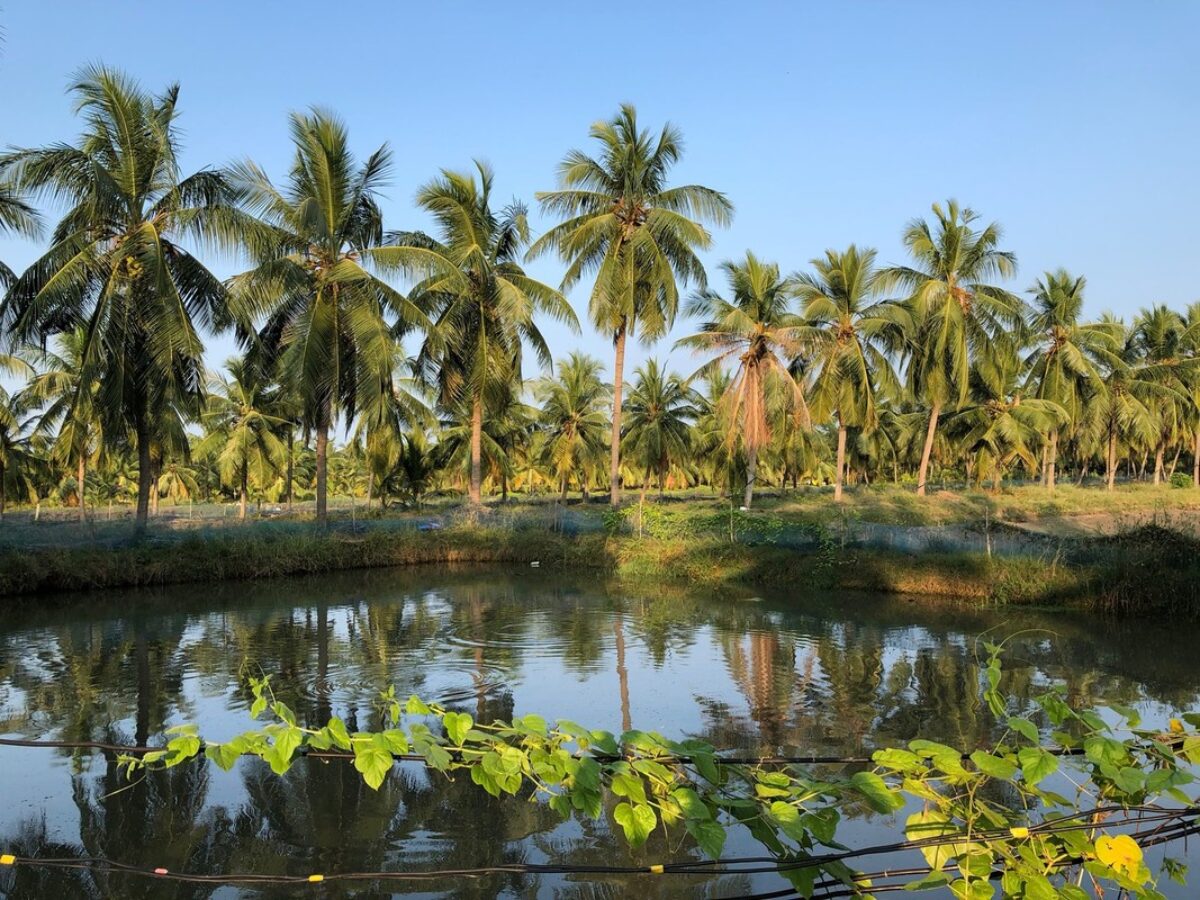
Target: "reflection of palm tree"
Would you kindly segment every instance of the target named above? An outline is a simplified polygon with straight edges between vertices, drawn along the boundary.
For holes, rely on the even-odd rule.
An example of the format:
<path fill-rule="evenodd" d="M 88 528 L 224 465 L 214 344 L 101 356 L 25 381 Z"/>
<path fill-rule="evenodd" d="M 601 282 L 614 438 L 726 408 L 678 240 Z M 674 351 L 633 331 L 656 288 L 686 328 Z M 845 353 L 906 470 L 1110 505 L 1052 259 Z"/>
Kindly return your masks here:
<path fill-rule="evenodd" d="M 615 614 L 614 623 L 616 662 L 616 670 L 618 678 L 621 711 L 622 731 L 627 732 L 632 729 L 628 672 L 625 660 L 625 640 L 623 614 L 619 611 Z"/>

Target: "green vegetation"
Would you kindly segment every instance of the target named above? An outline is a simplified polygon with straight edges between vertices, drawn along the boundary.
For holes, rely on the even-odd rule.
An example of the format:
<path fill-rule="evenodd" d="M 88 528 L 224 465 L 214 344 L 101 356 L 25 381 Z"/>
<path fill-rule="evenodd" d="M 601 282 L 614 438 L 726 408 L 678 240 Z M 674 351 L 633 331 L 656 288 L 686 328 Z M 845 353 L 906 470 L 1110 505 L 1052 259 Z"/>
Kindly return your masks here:
<path fill-rule="evenodd" d="M 360 568 L 436 564 L 537 564 L 547 570 L 596 570 L 601 576 L 625 579 L 670 579 L 712 587 L 770 585 L 806 590 L 837 588 L 979 602 L 1080 608 L 1115 614 L 1200 616 L 1200 539 L 1149 524 L 1107 537 L 1041 539 L 1021 555 L 990 554 L 986 548 L 1009 533 L 1002 526 L 986 532 L 956 527 L 945 546 L 936 539 L 920 554 L 863 539 L 855 523 L 802 521 L 798 518 L 695 503 L 674 507 L 662 504 L 632 505 L 600 516 L 599 509 L 578 515 L 555 504 L 524 510 L 497 510 L 482 522 L 475 516 L 431 528 L 439 519 L 388 518 L 322 527 L 286 521 L 222 527 L 153 528 L 142 540 L 130 541 L 125 526 L 89 530 L 73 545 L 65 532 L 52 547 L 40 542 L 49 530 L 46 525 L 10 528 L 0 552 L 0 596 L 223 579 L 255 579 Z"/>
<path fill-rule="evenodd" d="M 779 863 L 805 862 L 779 869 L 803 897 L 818 896 L 829 886 L 845 886 L 866 894 L 901 876 L 908 891 L 946 887 L 958 898 L 991 898 L 997 879 L 1005 897 L 1086 898 L 1085 884 L 1099 895 L 1110 889 L 1135 897 L 1162 898 L 1139 844 L 1156 833 L 1126 830 L 1142 817 L 1182 804 L 1181 823 L 1194 814 L 1193 767 L 1200 763 L 1200 715 L 1187 713 L 1162 730 L 1142 728 L 1137 711 L 1117 705 L 1106 710 L 1122 724 L 1110 725 L 1098 710 L 1072 708 L 1066 685 L 1051 685 L 1025 710 L 1002 692 L 1001 645 L 987 644 L 983 700 L 1004 730 L 994 747 L 958 748 L 923 739 L 872 753 L 873 767 L 857 762 L 808 767 L 784 760 L 727 760 L 703 740 L 672 741 L 660 734 L 629 729 L 618 735 L 562 719 L 551 725 L 537 713 L 489 724 L 414 696 L 401 703 L 393 686 L 379 696 L 376 728 L 352 732 L 336 715 L 319 727 L 303 727 L 292 709 L 274 697 L 268 677 L 250 679 L 250 716 L 269 723 L 222 743 L 204 742 L 196 725 L 175 726 L 164 748 L 120 757 L 127 775 L 188 764 L 202 755 L 227 770 L 243 756 L 257 756 L 281 776 L 305 753 L 346 758 L 372 790 L 379 790 L 399 757 L 412 758 L 451 778 L 460 773 L 493 796 L 518 795 L 546 804 L 562 817 L 610 818 L 632 847 L 641 847 L 654 831 L 683 827 L 706 858 L 720 860 L 729 828 L 742 825 Z M 911 805 L 902 841 L 892 851 L 921 853 L 925 865 L 914 871 L 867 873 L 855 866 L 868 859 L 837 840 L 842 819 L 864 809 L 889 816 Z M 1162 869 L 1185 884 L 1186 867 L 1168 862 Z M 1036 720 L 1043 721 L 1053 743 L 1047 748 Z"/>
<path fill-rule="evenodd" d="M 618 506 L 623 487 L 675 497 L 718 493 L 799 520 L 929 523 L 973 518 L 985 484 L 993 493 L 986 518 L 1010 521 L 1098 511 L 1118 515 L 1192 506 L 1182 495 L 1200 491 L 1200 303 L 1180 312 L 1152 304 L 1128 323 L 1106 315 L 1086 320 L 1084 277 L 1056 269 L 1033 281 L 1028 302 L 1006 285 L 1017 271 L 998 224 L 951 200 L 902 230 L 911 263 L 882 267 L 868 246 L 825 251 L 795 273 L 749 252 L 720 266 L 729 290 L 711 289 L 697 253 L 713 246 L 708 226 L 731 225 L 733 204 L 718 190 L 669 180 L 683 152 L 678 128 L 642 129 L 632 105 L 591 127 L 595 155 L 570 150 L 559 167 L 557 189 L 536 195 L 549 228 L 540 235 L 521 201 L 495 207 L 496 175 L 486 166 L 442 171 L 417 190 L 416 203 L 435 223 L 434 235 L 385 222 L 377 199 L 393 173 L 386 145 L 358 160 L 347 127 L 328 111 L 291 115 L 293 162 L 280 178 L 247 160 L 185 176 L 178 171 L 177 85 L 155 95 L 114 69 L 89 67 L 71 85 L 83 130 L 76 140 L 0 155 L 0 229 L 38 239 L 50 207 L 60 214 L 38 259 L 21 274 L 0 266 L 0 361 L 13 384 L 0 395 L 0 511 L 65 507 L 93 526 L 126 505 L 143 534 L 161 505 L 237 503 L 240 517 L 308 502 L 323 525 L 338 499 L 386 508 L 464 497 L 477 513 L 491 497 L 606 494 Z M 546 315 L 572 325 L 577 319 L 563 291 L 587 285 L 590 323 L 616 352 L 611 373 L 589 355 L 548 346 L 539 328 Z M 699 371 L 683 377 L 652 357 L 624 384 L 624 357 L 630 336 L 651 345 L 669 331 L 681 307 L 697 324 L 676 346 L 698 353 Z M 232 330 L 244 350 L 219 376 L 204 361 L 203 335 Z M 554 255 L 565 267 L 558 290 L 525 274 L 526 259 Z M 1127 502 L 1117 487 L 1176 486 L 1180 498 Z M 217 253 L 237 254 L 246 270 L 222 283 L 208 268 Z M 545 374 L 529 382 L 522 362 L 531 348 Z"/>

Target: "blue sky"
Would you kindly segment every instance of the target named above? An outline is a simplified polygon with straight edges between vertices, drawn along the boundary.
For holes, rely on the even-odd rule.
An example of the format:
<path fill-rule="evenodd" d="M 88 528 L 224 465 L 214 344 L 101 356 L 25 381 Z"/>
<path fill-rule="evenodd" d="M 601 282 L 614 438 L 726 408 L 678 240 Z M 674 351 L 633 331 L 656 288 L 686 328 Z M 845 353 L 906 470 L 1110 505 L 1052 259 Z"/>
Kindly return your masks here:
<path fill-rule="evenodd" d="M 318 104 L 342 115 L 360 156 L 388 141 L 396 162 L 385 206 L 390 228 L 424 227 L 411 202 L 416 187 L 442 167 L 461 168 L 478 156 L 495 166 L 499 195 L 527 198 L 554 185 L 555 164 L 569 147 L 586 146 L 588 125 L 631 100 L 648 127 L 669 119 L 683 129 L 687 150 L 674 178 L 725 190 L 738 209 L 732 228 L 717 232 L 708 268 L 749 248 L 793 271 L 829 246 L 874 245 L 884 263 L 904 261 L 898 237 L 905 222 L 950 195 L 1002 224 L 1021 271 L 1010 287 L 1023 290 L 1045 269 L 1062 265 L 1089 278 L 1088 313 L 1110 310 L 1126 316 L 1155 301 L 1180 307 L 1200 296 L 1195 280 L 1200 71 L 1195 62 L 1200 4 L 847 2 L 731 3 L 481 4 L 457 2 L 180 2 L 1 0 L 0 145 L 35 145 L 72 138 L 77 131 L 64 90 L 69 74 L 83 63 L 99 61 L 125 69 L 153 89 L 180 81 L 185 171 L 247 155 L 281 178 L 289 157 L 286 112 Z M 546 327 L 556 356 L 579 346 L 609 362 L 610 343 L 586 326 L 578 338 L 553 325 Z M 33 258 L 34 245 L 0 238 L 0 257 L 17 269 Z M 211 362 L 222 361 L 234 348 L 226 336 L 209 340 Z M 560 265 L 550 259 L 531 266 L 536 274 L 557 284 Z M 670 352 L 670 338 L 650 350 L 633 348 L 631 362 Z M 690 374 L 697 361 L 676 352 L 673 364 Z M 234 272 L 236 261 L 215 260 L 212 267 L 222 276 Z M 571 297 L 585 319 L 586 292 Z"/>

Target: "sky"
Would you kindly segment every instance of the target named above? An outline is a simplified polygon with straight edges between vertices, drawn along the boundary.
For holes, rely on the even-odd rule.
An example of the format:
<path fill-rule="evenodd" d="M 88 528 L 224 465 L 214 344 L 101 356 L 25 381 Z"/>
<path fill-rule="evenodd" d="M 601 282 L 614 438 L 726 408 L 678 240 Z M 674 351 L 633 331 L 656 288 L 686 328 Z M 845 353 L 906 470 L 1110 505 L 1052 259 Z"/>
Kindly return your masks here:
<path fill-rule="evenodd" d="M 712 251 L 702 255 L 714 286 L 723 288 L 717 265 L 750 249 L 790 273 L 830 247 L 874 246 L 883 264 L 904 262 L 901 229 L 937 201 L 951 196 L 1004 227 L 1004 247 L 1017 253 L 1020 273 L 1006 286 L 1025 291 L 1043 271 L 1063 266 L 1088 278 L 1086 313 L 1132 315 L 1152 302 L 1181 307 L 1197 299 L 1195 219 L 1200 203 L 1196 164 L 1200 132 L 1200 3 L 1008 2 L 999 5 L 950 2 L 608 2 L 599 6 L 567 3 L 349 2 L 62 0 L 0 0 L 0 146 L 35 146 L 74 138 L 80 129 L 65 91 L 70 74 L 86 62 L 120 67 L 154 90 L 179 81 L 184 173 L 249 156 L 282 180 L 290 158 L 286 114 L 316 105 L 332 109 L 346 121 L 359 158 L 386 142 L 395 154 L 392 181 L 382 202 L 387 228 L 428 228 L 412 201 L 417 187 L 443 168 L 462 169 L 479 157 L 496 168 L 496 197 L 529 201 L 537 233 L 551 224 L 536 213 L 533 192 L 555 187 L 555 166 L 569 148 L 588 148 L 588 126 L 632 101 L 644 126 L 657 130 L 668 119 L 685 134 L 685 155 L 672 174 L 674 183 L 700 183 L 725 192 L 737 208 L 733 225 L 715 232 Z M 586 324 L 587 285 L 570 295 L 584 326 L 579 336 L 549 321 L 544 330 L 557 359 L 578 348 L 611 362 L 611 341 Z M 628 370 L 654 354 L 688 375 L 701 362 L 670 344 L 696 324 L 682 320 L 656 347 L 631 346 Z M 0 237 L 0 257 L 18 271 L 35 257 L 35 244 Z M 215 366 L 236 350 L 230 336 L 209 336 L 208 359 Z M 531 274 L 557 285 L 563 266 L 550 257 L 530 265 Z M 238 271 L 237 259 L 212 259 L 212 269 L 223 277 Z"/>

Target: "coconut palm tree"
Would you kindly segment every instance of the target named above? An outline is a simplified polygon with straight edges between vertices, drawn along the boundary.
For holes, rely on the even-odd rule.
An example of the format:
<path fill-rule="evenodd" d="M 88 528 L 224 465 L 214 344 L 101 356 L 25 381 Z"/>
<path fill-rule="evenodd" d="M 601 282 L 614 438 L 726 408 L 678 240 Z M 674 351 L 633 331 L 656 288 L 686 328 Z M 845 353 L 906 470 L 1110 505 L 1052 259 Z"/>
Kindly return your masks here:
<path fill-rule="evenodd" d="M 477 161 L 475 174 L 446 171 L 418 191 L 417 204 L 434 217 L 440 231 L 437 239 L 414 231 L 390 236 L 397 260 L 415 270 L 423 266 L 432 273 L 414 286 L 410 296 L 433 320 L 432 328 L 417 357 L 417 371 L 436 385 L 441 404 L 448 409 L 463 403 L 470 409 L 470 455 L 469 500 L 474 507 L 482 503 L 482 449 L 484 408 L 498 400 L 521 375 L 522 343 L 529 343 L 543 367 L 552 365 L 551 353 L 534 319 L 541 312 L 578 329 L 578 322 L 564 295 L 527 275 L 518 262 L 530 235 L 525 206 L 515 202 L 497 213 L 490 204 L 494 175 L 489 166 Z"/>
<path fill-rule="evenodd" d="M 642 492 L 644 496 L 651 474 L 657 474 L 660 492 L 664 487 L 667 473 L 673 468 L 681 467 L 689 461 L 692 444 L 692 423 L 699 414 L 700 399 L 687 382 L 675 373 L 667 373 L 656 359 L 652 358 L 635 370 L 635 382 L 625 405 L 623 438 L 627 456 L 644 470 Z"/>
<path fill-rule="evenodd" d="M 413 327 L 428 327 L 426 316 L 381 276 L 414 262 L 411 255 L 401 258 L 393 248 L 383 246 L 382 216 L 376 199 L 391 166 L 390 150 L 383 145 L 360 164 L 351 152 L 346 126 L 329 111 L 292 114 L 290 125 L 295 156 L 284 187 L 277 187 L 259 166 L 247 160 L 230 168 L 230 178 L 242 193 L 242 205 L 264 226 L 243 234 L 255 266 L 229 281 L 230 310 L 244 333 L 261 323 L 259 338 L 268 365 L 277 364 L 286 391 L 301 400 L 301 421 L 316 437 L 316 512 L 319 523 L 327 520 L 329 431 L 341 416 L 348 423 L 354 419 L 364 390 L 391 376 L 394 337 Z"/>
<path fill-rule="evenodd" d="M 12 185 L 0 182 L 0 234 L 13 233 L 29 237 L 36 237 L 42 228 L 40 218 L 32 207 L 21 199 L 18 192 Z M 0 289 L 7 289 L 15 280 L 15 275 L 9 267 L 0 260 Z"/>
<path fill-rule="evenodd" d="M 847 428 L 853 427 L 869 432 L 879 424 L 879 389 L 895 392 L 899 385 L 888 354 L 890 335 L 893 345 L 910 325 L 906 309 L 895 303 L 877 301 L 886 284 L 875 264 L 876 251 L 851 246 L 842 252 L 827 250 L 824 257 L 811 260 L 814 272 L 793 275 L 792 288 L 802 305 L 808 326 L 802 334 L 809 355 L 807 366 L 812 382 L 810 405 L 812 413 L 821 420 L 832 414 L 837 423 L 837 451 L 835 475 L 835 500 L 841 501 L 846 467 Z"/>
<path fill-rule="evenodd" d="M 403 435 L 410 430 L 431 428 L 436 422 L 426 402 L 424 384 L 403 373 L 410 369 L 413 361 L 404 357 L 402 349 L 398 343 L 394 347 L 395 357 L 391 373 L 374 384 L 374 390 L 364 392 L 359 420 L 351 436 L 351 442 L 363 448 L 367 471 L 367 505 L 369 509 L 374 488 L 394 467 L 403 448 Z"/>
<path fill-rule="evenodd" d="M 99 65 L 82 69 L 70 87 L 86 127 L 76 144 L 55 144 L 41 149 L 20 149 L 0 157 L 0 175 L 21 191 L 51 197 L 69 207 L 53 231 L 51 247 L 16 280 L 0 311 L 0 322 L 15 341 L 41 341 L 50 335 L 82 328 L 86 334 L 80 365 L 79 390 L 97 388 L 96 401 L 106 440 L 121 441 L 132 431 L 138 451 L 139 479 L 136 522 L 140 531 L 146 527 L 153 477 L 150 455 L 154 424 L 172 397 L 197 396 L 203 389 L 202 329 L 221 326 L 224 294 L 220 283 L 180 241 L 229 238 L 243 218 L 230 205 L 235 196 L 222 174 L 206 170 L 181 178 L 177 160 L 177 85 L 155 96 L 123 74 Z"/>
<path fill-rule="evenodd" d="M 279 435 L 287 421 L 274 413 L 278 404 L 279 391 L 253 362 L 243 357 L 235 357 L 226 362 L 227 377 L 217 376 L 212 379 L 204 419 L 209 431 L 196 447 L 196 453 L 201 456 L 215 457 L 221 479 L 239 491 L 239 518 L 246 519 L 250 484 L 269 484 L 286 463 L 286 448 Z"/>
<path fill-rule="evenodd" d="M 1029 371 L 1029 387 L 1034 398 L 1055 403 L 1065 411 L 1068 423 L 1079 422 L 1085 401 L 1090 398 L 1097 387 L 1102 388 L 1104 368 L 1119 364 L 1119 333 L 1111 322 L 1081 323 L 1079 319 L 1082 312 L 1086 280 L 1061 269 L 1046 274 L 1029 290 L 1034 299 L 1029 325 L 1034 344 L 1025 361 Z M 1054 427 L 1048 433 L 1043 481 L 1048 491 L 1054 492 L 1057 454 L 1060 428 Z"/>
<path fill-rule="evenodd" d="M 606 448 L 604 438 L 608 424 L 605 408 L 610 398 L 610 387 L 601 381 L 602 364 L 596 359 L 579 352 L 575 352 L 559 363 L 557 378 L 545 377 L 534 388 L 535 397 L 541 405 L 539 420 L 545 438 L 540 449 L 542 462 L 557 479 L 565 501 L 572 477 L 577 480 L 585 497 L 592 474 L 601 467 Z"/>
<path fill-rule="evenodd" d="M 75 470 L 79 521 L 86 521 L 85 487 L 88 463 L 97 457 L 103 443 L 102 425 L 97 407 L 99 383 L 94 379 L 90 385 L 79 384 L 84 372 L 82 363 L 87 341 L 87 329 L 80 325 L 57 336 L 57 351 L 36 351 L 36 374 L 24 389 L 30 400 L 43 407 L 38 424 L 39 430 L 48 436 L 54 435 L 51 453 L 55 461 Z"/>
<path fill-rule="evenodd" d="M 561 287 L 566 292 L 590 272 L 596 275 L 589 301 L 589 316 L 600 333 L 611 336 L 615 349 L 610 465 L 610 503 L 620 503 L 620 447 L 624 357 L 627 338 L 637 332 L 646 343 L 658 339 L 672 326 L 678 306 L 679 285 L 693 282 L 702 290 L 706 284 L 705 271 L 695 251 L 709 248 L 712 239 L 703 224 L 728 225 L 734 209 L 724 194 L 699 185 L 668 186 L 669 172 L 682 155 L 682 134 L 667 123 L 657 137 L 638 127 L 636 108 L 626 103 L 612 120 L 593 124 L 589 134 L 601 148 L 596 157 L 572 149 L 559 165 L 559 189 L 536 195 L 544 212 L 562 218 L 529 249 L 533 257 L 553 248 L 568 265 Z"/>
<path fill-rule="evenodd" d="M 1189 376 L 1190 398 L 1190 415 L 1193 427 L 1193 486 L 1200 488 L 1200 372 L 1194 371 Z M 1185 317 L 1186 327 L 1184 342 L 1190 359 L 1200 358 L 1200 301 L 1188 305 Z"/>
<path fill-rule="evenodd" d="M 4 515 L 8 499 L 14 495 L 24 497 L 31 500 L 37 498 L 34 483 L 39 462 L 30 433 L 37 418 L 30 416 L 29 398 L 21 392 L 11 393 L 0 385 L 0 519 Z"/>
<path fill-rule="evenodd" d="M 702 353 L 715 353 L 714 357 L 699 370 L 699 375 L 732 363 L 736 372 L 722 399 L 730 428 L 726 438 L 732 445 L 740 437 L 745 449 L 747 471 L 743 506 L 751 507 L 758 454 L 770 439 L 768 396 L 777 391 L 781 403 L 801 424 L 808 425 L 809 415 L 803 389 L 790 374 L 787 361 L 800 354 L 804 321 L 789 310 L 790 288 L 776 264 L 761 261 L 749 251 L 742 262 L 726 261 L 721 264 L 733 296 L 729 300 L 710 290 L 699 291 L 690 298 L 686 314 L 703 319 L 701 331 L 680 339 L 675 344 Z"/>
<path fill-rule="evenodd" d="M 996 222 L 977 229 L 978 214 L 950 199 L 945 206 L 933 204 L 934 224 L 915 218 L 903 233 L 903 241 L 915 264 L 888 268 L 886 277 L 909 291 L 908 304 L 914 324 L 908 344 L 907 376 L 911 393 L 929 402 L 928 425 L 918 473 L 917 495 L 924 495 L 932 450 L 942 409 L 968 401 L 971 370 L 996 384 L 996 360 L 1022 326 L 1022 305 L 1017 296 L 985 282 L 996 277 L 1011 277 L 1017 269 L 1013 253 L 997 249 L 1003 233 Z"/>
<path fill-rule="evenodd" d="M 1016 354 L 1010 354 L 999 360 L 999 388 L 995 378 L 972 373 L 971 397 L 946 417 L 945 426 L 962 452 L 975 457 L 975 469 L 980 482 L 988 473 L 992 475 L 995 490 L 999 491 L 1004 472 L 1017 460 L 1032 471 L 1038 465 L 1033 450 L 1044 440 L 1044 436 L 1057 430 L 1068 420 L 1068 413 L 1060 404 L 1050 399 L 1022 396 L 1022 389 L 1028 378 L 1023 375 L 1024 364 Z"/>
<path fill-rule="evenodd" d="M 1148 402 L 1156 433 L 1153 441 L 1154 463 L 1153 484 L 1159 485 L 1165 478 L 1164 458 L 1167 447 L 1178 437 L 1184 428 L 1191 402 L 1189 378 L 1199 360 L 1189 358 L 1187 328 L 1181 315 L 1162 304 L 1143 310 L 1135 320 L 1131 337 L 1132 348 L 1143 364 L 1144 373 L 1154 381 L 1158 389 Z"/>
<path fill-rule="evenodd" d="M 1108 362 L 1101 386 L 1084 409 L 1084 427 L 1104 449 L 1107 490 L 1114 491 L 1120 443 L 1133 444 L 1152 441 L 1155 434 L 1152 405 L 1163 391 L 1152 370 L 1140 360 L 1132 332 L 1125 323 L 1105 314 L 1100 323 L 1111 330 L 1120 352 Z"/>

